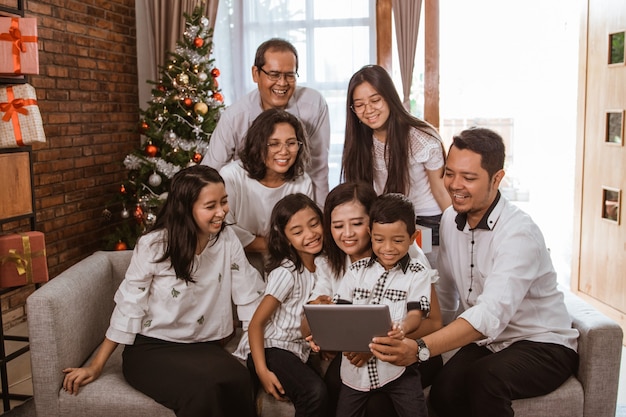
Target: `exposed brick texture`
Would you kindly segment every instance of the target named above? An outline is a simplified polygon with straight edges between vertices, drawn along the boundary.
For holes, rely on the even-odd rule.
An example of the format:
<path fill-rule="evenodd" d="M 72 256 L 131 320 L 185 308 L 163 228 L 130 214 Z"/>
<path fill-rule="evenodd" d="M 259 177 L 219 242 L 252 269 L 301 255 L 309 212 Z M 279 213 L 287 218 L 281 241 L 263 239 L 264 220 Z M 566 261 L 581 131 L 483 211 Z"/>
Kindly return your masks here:
<path fill-rule="evenodd" d="M 28 82 L 35 87 L 47 139 L 46 143 L 33 145 L 33 166 L 37 229 L 45 234 L 48 265 L 51 279 L 72 265 L 102 247 L 102 237 L 111 231 L 112 225 L 103 219 L 102 212 L 106 205 L 115 199 L 121 180 L 128 175 L 122 164 L 124 157 L 140 143 L 137 127 L 139 115 L 136 42 L 135 0 L 25 0 L 25 17 L 37 17 L 39 42 L 40 75 L 28 76 Z M 5 319 L 5 328 L 23 319 L 25 297 L 35 289 L 31 285 L 2 296 L 2 312 Z M 3 224 L 2 233 L 29 227 L 27 220 Z"/>

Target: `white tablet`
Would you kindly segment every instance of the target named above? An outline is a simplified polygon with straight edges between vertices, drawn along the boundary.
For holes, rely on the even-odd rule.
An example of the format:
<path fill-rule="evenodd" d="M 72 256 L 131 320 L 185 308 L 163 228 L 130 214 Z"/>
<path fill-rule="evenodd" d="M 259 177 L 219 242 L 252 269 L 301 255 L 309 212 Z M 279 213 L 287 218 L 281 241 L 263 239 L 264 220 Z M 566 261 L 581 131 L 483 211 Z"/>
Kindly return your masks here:
<path fill-rule="evenodd" d="M 369 352 L 369 345 L 374 336 L 384 336 L 392 329 L 392 323 L 388 306 L 379 304 L 375 305 L 328 304 L 305 304 L 304 310 L 314 341 L 322 350 L 331 351 L 354 352 Z"/>

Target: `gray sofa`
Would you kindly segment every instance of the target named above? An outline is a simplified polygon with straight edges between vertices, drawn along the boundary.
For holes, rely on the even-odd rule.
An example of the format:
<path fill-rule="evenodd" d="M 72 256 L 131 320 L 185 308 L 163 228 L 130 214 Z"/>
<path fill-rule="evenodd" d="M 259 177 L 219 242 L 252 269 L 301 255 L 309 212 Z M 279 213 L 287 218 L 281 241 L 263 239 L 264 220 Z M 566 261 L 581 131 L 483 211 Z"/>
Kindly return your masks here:
<path fill-rule="evenodd" d="M 62 390 L 63 369 L 85 363 L 102 340 L 114 305 L 113 296 L 130 262 L 131 252 L 98 252 L 81 261 L 35 291 L 27 300 L 33 388 L 37 417 L 71 416 L 76 417 L 116 417 L 130 415 L 137 417 L 173 417 L 174 413 L 131 387 L 125 381 L 121 372 L 121 346 L 112 356 L 99 379 L 83 388 L 77 396 L 69 395 Z M 581 334 L 579 341 L 580 362 L 578 375 L 569 379 L 557 390 L 547 396 L 514 401 L 515 416 L 530 417 L 544 416 L 557 417 L 615 417 L 622 339 L 622 331 L 617 324 L 577 297 L 567 294 L 567 304 L 575 327 Z M 260 393 L 257 402 L 261 416 L 293 416 L 293 407 L 288 403 L 279 403 L 264 393 Z M 229 347 L 233 348 L 237 341 L 232 341 Z"/>

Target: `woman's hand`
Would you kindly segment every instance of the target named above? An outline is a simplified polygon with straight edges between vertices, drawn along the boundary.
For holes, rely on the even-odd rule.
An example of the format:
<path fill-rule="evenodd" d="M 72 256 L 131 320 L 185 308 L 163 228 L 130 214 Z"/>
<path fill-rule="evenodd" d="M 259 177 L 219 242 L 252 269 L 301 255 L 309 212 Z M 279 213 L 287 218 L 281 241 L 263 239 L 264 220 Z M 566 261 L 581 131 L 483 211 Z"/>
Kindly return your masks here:
<path fill-rule="evenodd" d="M 366 352 L 344 352 L 343 354 L 350 362 L 353 366 L 360 367 L 364 366 L 369 360 L 373 356 L 372 353 Z"/>
<path fill-rule="evenodd" d="M 63 384 L 63 389 L 70 394 L 78 394 L 79 387 L 86 385 L 98 378 L 101 372 L 97 369 L 93 367 L 86 367 L 82 368 L 67 368 L 62 371 L 65 373 Z"/>

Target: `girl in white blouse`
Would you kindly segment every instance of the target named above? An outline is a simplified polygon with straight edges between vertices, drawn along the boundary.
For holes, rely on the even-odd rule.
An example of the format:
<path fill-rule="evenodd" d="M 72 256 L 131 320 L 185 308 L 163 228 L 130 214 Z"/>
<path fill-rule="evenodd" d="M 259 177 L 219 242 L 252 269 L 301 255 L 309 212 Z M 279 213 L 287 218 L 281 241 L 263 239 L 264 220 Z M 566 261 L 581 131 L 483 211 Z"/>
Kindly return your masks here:
<path fill-rule="evenodd" d="M 303 308 L 311 293 L 315 279 L 315 257 L 323 250 L 322 212 L 311 198 L 299 193 L 284 197 L 274 207 L 268 241 L 269 259 L 267 264 L 268 280 L 265 294 L 250 323 L 249 340 L 251 353 L 248 358 L 248 366 L 266 391 L 279 400 L 290 399 L 294 405 L 297 416 L 326 416 L 328 397 L 325 385 L 320 375 L 308 364 L 310 349 L 302 334 L 301 327 Z"/>
<path fill-rule="evenodd" d="M 365 181 L 373 186 L 378 195 L 385 193 L 402 193 L 410 199 L 414 206 L 417 224 L 432 228 L 432 244 L 436 246 L 428 256 L 431 265 L 436 268 L 436 257 L 439 241 L 439 226 L 442 212 L 452 203 L 443 183 L 445 156 L 442 140 L 433 126 L 409 113 L 400 99 L 391 77 L 385 69 L 377 65 L 367 65 L 353 75 L 348 85 L 345 138 L 342 162 L 342 176 L 345 181 Z"/>
<path fill-rule="evenodd" d="M 248 263 L 241 244 L 224 220 L 229 209 L 224 180 L 214 168 L 198 165 L 180 171 L 173 178 L 168 198 L 160 212 L 153 230 L 138 240 L 128 271 L 115 296 L 116 305 L 104 340 L 92 362 L 81 368 L 66 368 L 63 389 L 72 394 L 77 394 L 80 387 L 96 379 L 118 344 L 125 344 L 123 355 L 123 373 L 129 384 L 172 410 L 180 417 L 238 415 L 251 417 L 255 415 L 253 387 L 248 371 L 222 347 L 234 333 L 232 304 L 236 305 L 245 330 L 263 292 L 264 284 L 259 273 Z"/>

